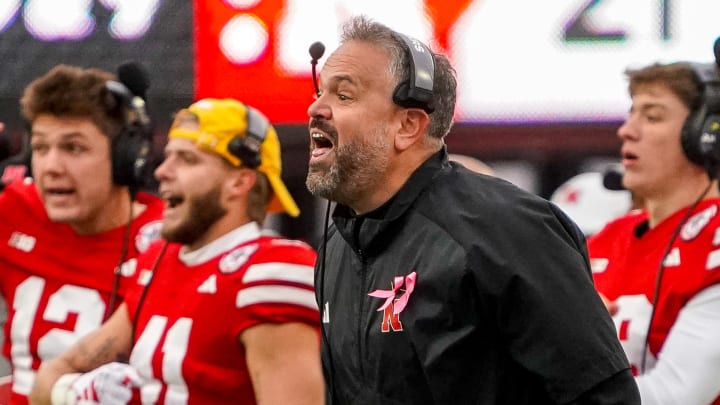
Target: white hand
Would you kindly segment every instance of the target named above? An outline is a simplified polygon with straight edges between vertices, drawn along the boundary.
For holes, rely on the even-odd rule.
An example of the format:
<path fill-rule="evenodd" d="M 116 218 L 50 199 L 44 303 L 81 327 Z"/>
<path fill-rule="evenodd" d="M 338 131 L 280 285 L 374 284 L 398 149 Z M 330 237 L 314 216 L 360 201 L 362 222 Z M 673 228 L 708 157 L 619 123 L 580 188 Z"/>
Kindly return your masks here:
<path fill-rule="evenodd" d="M 71 388 L 76 396 L 76 403 L 79 405 L 126 405 L 132 397 L 132 393 L 133 387 L 139 387 L 141 383 L 141 379 L 134 368 L 129 365 L 124 363 L 114 362 L 102 366 L 96 369 L 82 375 L 72 383 Z"/>

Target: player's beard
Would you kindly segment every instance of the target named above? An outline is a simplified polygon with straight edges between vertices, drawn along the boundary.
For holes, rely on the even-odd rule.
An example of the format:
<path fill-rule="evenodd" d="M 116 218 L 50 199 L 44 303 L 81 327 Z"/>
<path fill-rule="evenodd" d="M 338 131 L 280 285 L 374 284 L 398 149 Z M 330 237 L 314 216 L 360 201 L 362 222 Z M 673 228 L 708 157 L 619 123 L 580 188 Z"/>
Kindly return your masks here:
<path fill-rule="evenodd" d="M 162 234 L 163 238 L 170 242 L 175 242 L 187 245 L 192 244 L 206 234 L 210 227 L 227 214 L 227 210 L 220 205 L 220 198 L 221 190 L 219 185 L 207 193 L 191 198 L 186 202 L 189 206 L 187 214 L 183 221 L 175 227 L 168 229 L 164 226 L 162 228 Z"/>
<path fill-rule="evenodd" d="M 367 193 L 375 188 L 379 182 L 383 182 L 383 175 L 389 165 L 389 151 L 392 147 L 386 140 L 386 126 L 382 122 L 364 136 L 360 135 L 341 145 L 336 145 L 334 150 L 335 160 L 329 168 L 323 167 L 311 167 L 306 178 L 306 186 L 313 195 L 325 198 L 351 207 L 353 203 L 366 197 Z"/>

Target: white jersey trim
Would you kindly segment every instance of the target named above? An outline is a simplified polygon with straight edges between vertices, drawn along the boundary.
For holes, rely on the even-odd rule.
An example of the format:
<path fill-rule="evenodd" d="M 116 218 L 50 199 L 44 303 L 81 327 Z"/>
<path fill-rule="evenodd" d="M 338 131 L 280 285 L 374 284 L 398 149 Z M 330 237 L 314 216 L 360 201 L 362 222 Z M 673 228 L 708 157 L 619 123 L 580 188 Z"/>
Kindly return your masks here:
<path fill-rule="evenodd" d="M 266 280 L 276 280 L 299 283 L 310 286 L 314 286 L 314 270 L 313 266 L 293 264 L 281 262 L 271 262 L 251 265 L 246 271 L 243 277 L 243 282 L 248 283 Z"/>
<path fill-rule="evenodd" d="M 709 404 L 720 395 L 720 285 L 714 285 L 705 289 L 693 297 L 680 312 L 676 321 L 670 331 L 660 353 L 655 367 L 647 373 L 636 378 L 640 392 L 643 405 L 676 404 Z"/>
<path fill-rule="evenodd" d="M 187 266 L 195 266 L 204 263 L 234 247 L 248 241 L 256 239 L 261 236 L 261 232 L 260 228 L 256 222 L 249 222 L 229 232 L 208 244 L 194 251 L 186 252 L 186 246 L 182 247 L 179 254 L 179 260 Z"/>
<path fill-rule="evenodd" d="M 297 287 L 288 286 L 266 285 L 257 286 L 246 288 L 238 292 L 236 299 L 236 307 L 241 308 L 255 304 L 290 304 L 302 306 L 318 310 L 313 291 Z"/>

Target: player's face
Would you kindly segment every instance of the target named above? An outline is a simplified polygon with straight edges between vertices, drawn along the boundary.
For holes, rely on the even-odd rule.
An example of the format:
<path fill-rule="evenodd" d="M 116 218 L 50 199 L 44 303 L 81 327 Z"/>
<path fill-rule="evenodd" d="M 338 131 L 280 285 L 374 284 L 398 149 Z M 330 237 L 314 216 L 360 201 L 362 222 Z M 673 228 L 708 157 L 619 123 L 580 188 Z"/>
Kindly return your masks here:
<path fill-rule="evenodd" d="M 226 215 L 227 211 L 222 205 L 222 181 L 227 171 L 227 166 L 219 156 L 202 152 L 189 140 L 181 139 L 170 139 L 165 149 L 165 161 L 155 170 L 155 176 L 160 182 L 159 191 L 166 204 L 163 217 L 162 236 L 169 241 L 190 245 L 196 244 L 201 245 L 211 237 L 210 230 L 216 223 Z"/>
<path fill-rule="evenodd" d="M 309 107 L 310 157 L 306 185 L 312 194 L 350 205 L 371 193 L 385 181 L 384 174 L 389 166 L 393 148 L 391 131 L 393 114 L 399 109 L 392 102 L 393 81 L 388 68 L 390 57 L 382 48 L 358 41 L 351 41 L 344 44 L 330 56 L 323 68 L 320 82 L 322 95 Z"/>
<path fill-rule="evenodd" d="M 85 119 L 65 118 L 44 114 L 39 116 L 32 124 L 30 139 L 32 152 L 32 171 L 37 189 L 50 219 L 59 222 L 68 223 L 76 229 L 93 229 L 93 224 L 106 220 L 110 207 L 117 206 L 112 201 L 120 196 L 119 188 L 112 184 L 110 153 L 110 140 L 92 121 Z"/>
<path fill-rule="evenodd" d="M 681 186 L 683 179 L 697 171 L 697 167 L 688 161 L 683 152 L 680 140 L 680 133 L 689 110 L 671 90 L 662 84 L 649 84 L 640 87 L 632 97 L 632 105 L 630 115 L 618 131 L 618 135 L 622 141 L 621 155 L 625 173 L 622 184 L 637 196 L 645 198 L 661 197 Z"/>

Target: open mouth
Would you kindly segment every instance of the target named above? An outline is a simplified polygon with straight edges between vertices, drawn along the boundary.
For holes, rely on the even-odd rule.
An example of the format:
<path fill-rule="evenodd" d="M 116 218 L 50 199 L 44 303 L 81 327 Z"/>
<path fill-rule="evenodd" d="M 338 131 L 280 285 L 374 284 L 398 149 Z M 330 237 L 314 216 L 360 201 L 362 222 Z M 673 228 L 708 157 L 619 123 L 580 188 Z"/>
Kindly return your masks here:
<path fill-rule="evenodd" d="M 319 161 L 329 154 L 333 150 L 334 146 L 333 142 L 328 136 L 321 132 L 317 130 L 311 130 L 310 161 L 311 165 Z"/>
<path fill-rule="evenodd" d="M 322 133 L 314 131 L 311 134 L 311 136 L 313 149 L 332 149 L 333 145 L 332 141 Z"/>
<path fill-rule="evenodd" d="M 62 197 L 71 195 L 75 193 L 75 189 L 73 188 L 64 188 L 54 187 L 52 188 L 45 188 L 44 192 L 46 196 L 55 196 Z"/>
<path fill-rule="evenodd" d="M 181 204 L 184 200 L 184 198 L 178 195 L 164 194 L 162 196 L 165 201 L 168 208 L 174 208 Z"/>
<path fill-rule="evenodd" d="M 623 152 L 621 155 L 622 159 L 625 164 L 633 163 L 637 161 L 638 157 L 636 154 L 629 152 Z"/>

